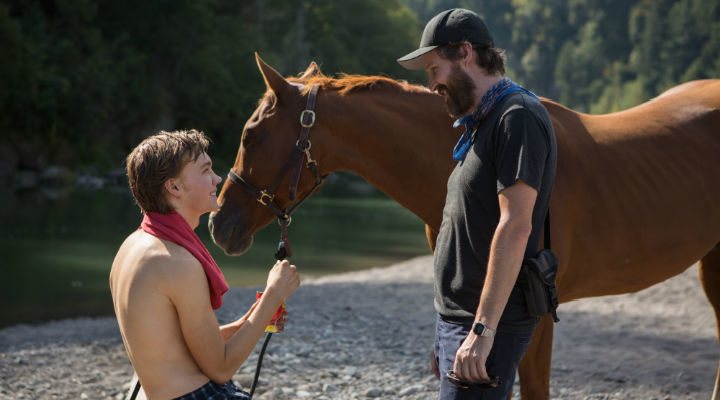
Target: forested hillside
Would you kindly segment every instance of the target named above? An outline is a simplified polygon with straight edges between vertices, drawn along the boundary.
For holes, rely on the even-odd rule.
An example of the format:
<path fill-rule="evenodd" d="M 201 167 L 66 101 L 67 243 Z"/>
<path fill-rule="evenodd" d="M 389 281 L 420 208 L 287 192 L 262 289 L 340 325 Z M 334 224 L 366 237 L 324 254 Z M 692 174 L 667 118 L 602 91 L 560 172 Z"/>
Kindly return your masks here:
<path fill-rule="evenodd" d="M 263 89 L 252 55 L 255 50 L 285 75 L 301 72 L 312 59 L 318 61 L 326 73 L 382 74 L 423 83 L 423 75 L 402 70 L 394 60 L 417 46 L 425 22 L 438 11 L 458 6 L 473 9 L 483 16 L 495 35 L 496 45 L 507 50 L 510 77 L 539 94 L 586 112 L 603 113 L 633 106 L 678 83 L 694 79 L 720 76 L 720 0 L 514 0 L 510 1 L 384 0 L 305 1 L 155 0 L 73 0 L 17 1 L 1 0 L 0 5 L 0 47 L 4 59 L 0 66 L 0 171 L 43 168 L 52 164 L 79 168 L 118 169 L 125 155 L 142 137 L 158 130 L 194 127 L 206 131 L 215 141 L 214 154 L 225 161 L 233 159 L 240 131 Z"/>

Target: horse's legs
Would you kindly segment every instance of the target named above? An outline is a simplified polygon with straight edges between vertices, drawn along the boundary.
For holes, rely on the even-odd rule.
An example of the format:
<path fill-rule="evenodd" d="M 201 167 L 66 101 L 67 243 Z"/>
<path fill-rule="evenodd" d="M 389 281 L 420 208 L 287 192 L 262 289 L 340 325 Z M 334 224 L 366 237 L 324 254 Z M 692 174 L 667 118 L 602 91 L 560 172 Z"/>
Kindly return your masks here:
<path fill-rule="evenodd" d="M 429 225 L 425 225 L 425 230 L 426 236 L 431 252 L 434 252 L 437 236 L 438 233 L 432 229 Z"/>
<path fill-rule="evenodd" d="M 520 377 L 521 395 L 522 400 L 536 399 L 541 400 L 545 400 L 549 398 L 549 392 L 553 334 L 553 320 L 549 314 L 542 317 L 534 332 L 532 340 L 526 353 L 520 363 L 518 372 Z"/>
<path fill-rule="evenodd" d="M 715 247 L 706 255 L 701 259 L 699 273 L 701 282 L 707 297 L 712 305 L 715 312 L 719 340 L 720 338 L 720 244 Z M 720 400 L 720 364 L 716 374 L 716 379 L 712 399 L 715 400 Z"/>

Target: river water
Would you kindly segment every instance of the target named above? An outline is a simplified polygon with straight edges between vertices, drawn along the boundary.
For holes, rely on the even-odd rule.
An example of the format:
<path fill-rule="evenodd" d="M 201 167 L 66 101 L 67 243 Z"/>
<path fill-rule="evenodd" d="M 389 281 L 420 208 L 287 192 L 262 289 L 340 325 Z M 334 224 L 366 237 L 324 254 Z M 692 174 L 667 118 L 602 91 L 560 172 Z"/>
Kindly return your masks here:
<path fill-rule="evenodd" d="M 112 306 L 108 285 L 108 275 L 115 253 L 125 237 L 138 227 L 142 217 L 125 187 L 93 190 L 73 189 L 0 193 L 0 309 L 0 326 L 70 317 L 111 315 Z M 429 251 L 424 238 L 423 224 L 416 216 L 382 195 L 326 195 L 321 192 L 306 202 L 295 214 L 290 230 L 294 254 L 293 260 L 303 276 L 315 276 L 390 264 Z M 272 265 L 279 234 L 276 224 L 272 224 L 256 235 L 253 247 L 244 256 L 228 257 L 209 238 L 206 215 L 197 231 L 219 264 L 231 286 L 262 286 Z"/>

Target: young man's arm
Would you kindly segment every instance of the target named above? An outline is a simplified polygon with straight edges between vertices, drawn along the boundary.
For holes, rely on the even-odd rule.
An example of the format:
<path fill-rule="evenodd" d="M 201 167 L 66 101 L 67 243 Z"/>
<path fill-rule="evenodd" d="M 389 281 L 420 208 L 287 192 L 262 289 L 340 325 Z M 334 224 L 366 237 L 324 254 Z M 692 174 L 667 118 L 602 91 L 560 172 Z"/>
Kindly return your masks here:
<path fill-rule="evenodd" d="M 500 219 L 492 240 L 486 276 L 475 320 L 492 329 L 496 329 L 513 287 L 517 279 L 532 228 L 532 213 L 537 195 L 537 191 L 522 181 L 519 181 L 499 193 Z M 457 352 L 453 369 L 460 379 L 471 382 L 485 381 L 489 380 L 485 365 L 494 341 L 493 337 L 480 337 L 471 331 Z"/>
<path fill-rule="evenodd" d="M 210 379 L 219 384 L 226 383 L 247 358 L 264 332 L 265 327 L 283 300 L 297 288 L 299 281 L 295 268 L 285 261 L 275 265 L 270 273 L 268 284 L 264 294 L 246 320 L 234 328 L 227 328 L 223 331 L 229 334 L 226 341 L 210 305 L 208 284 L 203 269 L 195 259 L 175 264 L 176 277 L 168 291 L 170 298 L 177 310 L 183 337 L 198 367 Z M 230 329 L 235 329 L 234 333 L 230 334 Z"/>
<path fill-rule="evenodd" d="M 237 320 L 227 324 L 220 326 L 220 334 L 224 341 L 226 341 L 235 334 L 240 327 L 241 327 L 254 311 L 259 301 L 256 301 L 245 314 Z"/>

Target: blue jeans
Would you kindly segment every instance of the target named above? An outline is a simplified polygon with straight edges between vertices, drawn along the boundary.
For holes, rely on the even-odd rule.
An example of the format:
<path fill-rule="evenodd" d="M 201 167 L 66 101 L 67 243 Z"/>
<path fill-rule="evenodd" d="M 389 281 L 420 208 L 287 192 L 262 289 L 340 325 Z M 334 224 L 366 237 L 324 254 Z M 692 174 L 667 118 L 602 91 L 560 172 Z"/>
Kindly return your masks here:
<path fill-rule="evenodd" d="M 457 351 L 467 336 L 472 326 L 472 322 L 466 323 L 457 323 L 445 321 L 438 316 L 436 324 L 435 353 L 437 358 L 441 382 L 439 400 L 497 400 L 508 399 L 512 392 L 516 371 L 520 360 L 528 348 L 534 329 L 534 325 L 519 333 L 500 331 L 496 334 L 493 346 L 486 363 L 486 368 L 489 376 L 500 376 L 501 385 L 492 389 L 485 389 L 473 387 L 462 389 L 450 383 L 446 377 L 447 372 L 452 369 Z"/>

